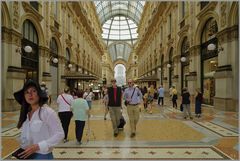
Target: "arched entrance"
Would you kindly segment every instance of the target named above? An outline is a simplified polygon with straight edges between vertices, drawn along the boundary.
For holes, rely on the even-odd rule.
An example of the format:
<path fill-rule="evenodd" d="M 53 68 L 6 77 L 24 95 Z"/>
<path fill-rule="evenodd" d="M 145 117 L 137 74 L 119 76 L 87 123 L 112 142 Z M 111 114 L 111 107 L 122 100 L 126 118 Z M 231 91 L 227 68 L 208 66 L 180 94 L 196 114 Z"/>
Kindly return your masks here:
<path fill-rule="evenodd" d="M 174 71 L 172 56 L 173 58 L 173 48 L 171 48 L 169 54 L 169 62 L 168 63 L 169 67 L 168 65 L 169 71 L 169 89 L 172 85 L 172 79 L 173 69 Z"/>
<path fill-rule="evenodd" d="M 214 75 L 218 65 L 218 54 L 217 50 L 209 51 L 207 48 L 209 44 L 216 44 L 216 50 L 218 47 L 218 41 L 216 37 L 216 33 L 218 32 L 218 28 L 216 20 L 213 18 L 209 18 L 206 23 L 203 29 L 201 36 L 201 89 L 203 93 L 203 97 L 204 97 L 203 103 L 211 105 L 213 105 L 213 102 L 215 94 L 215 80 Z"/>
<path fill-rule="evenodd" d="M 188 82 L 186 78 L 187 76 L 188 73 L 189 75 L 189 43 L 187 37 L 185 37 L 182 43 L 181 50 L 181 57 L 185 57 L 187 59 L 185 59 L 186 61 L 185 62 L 181 62 L 181 90 L 184 87 L 188 87 Z"/>

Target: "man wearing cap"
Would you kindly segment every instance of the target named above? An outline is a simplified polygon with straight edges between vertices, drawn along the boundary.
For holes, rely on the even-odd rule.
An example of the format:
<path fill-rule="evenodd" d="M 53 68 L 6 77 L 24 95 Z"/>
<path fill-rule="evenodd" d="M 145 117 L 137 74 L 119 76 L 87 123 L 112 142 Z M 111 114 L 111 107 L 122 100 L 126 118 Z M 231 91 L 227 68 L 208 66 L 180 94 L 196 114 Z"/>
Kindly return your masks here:
<path fill-rule="evenodd" d="M 107 102 L 109 109 L 110 116 L 114 133 L 114 137 L 117 137 L 118 133 L 119 133 L 118 126 L 120 123 L 120 119 L 122 115 L 121 112 L 121 105 L 122 91 L 120 86 L 119 88 L 116 84 L 116 80 L 114 79 L 111 80 L 112 86 L 108 88 L 108 98 Z"/>
<path fill-rule="evenodd" d="M 125 89 L 124 94 L 124 100 L 128 102 L 127 105 L 127 111 L 129 118 L 130 126 L 131 130 L 131 134 L 130 137 L 135 137 L 136 133 L 136 126 L 139 119 L 139 109 L 138 105 L 139 105 L 142 99 L 142 94 L 139 88 L 135 87 L 134 88 L 134 83 L 132 79 L 129 79 L 128 81 L 128 85 L 129 87 Z"/>

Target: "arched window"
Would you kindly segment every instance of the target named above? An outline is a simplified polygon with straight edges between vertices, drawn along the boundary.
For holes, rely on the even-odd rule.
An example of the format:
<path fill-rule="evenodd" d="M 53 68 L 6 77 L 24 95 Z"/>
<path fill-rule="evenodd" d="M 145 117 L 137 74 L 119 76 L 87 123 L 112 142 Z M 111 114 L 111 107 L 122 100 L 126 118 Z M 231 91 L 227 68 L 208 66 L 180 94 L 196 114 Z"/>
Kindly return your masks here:
<path fill-rule="evenodd" d="M 173 55 L 173 48 L 170 49 L 169 58 L 169 65 L 170 63 L 169 72 L 169 89 L 172 85 L 172 77 L 173 71 L 174 67 L 173 69 L 173 63 L 172 59 Z"/>
<path fill-rule="evenodd" d="M 58 58 L 58 48 L 57 43 L 55 39 L 56 38 L 52 38 L 50 42 L 50 53 L 52 58 Z M 53 63 L 52 59 L 50 62 L 50 65 L 55 66 L 57 67 L 58 65 L 58 63 Z"/>
<path fill-rule="evenodd" d="M 22 48 L 23 50 L 24 48 L 26 46 L 31 46 L 32 50 L 32 52 L 28 53 L 22 50 L 21 64 L 24 69 L 26 69 L 26 79 L 32 79 L 36 81 L 38 81 L 38 68 L 39 60 L 38 45 L 39 41 L 38 39 L 38 35 L 36 30 L 35 27 L 31 21 L 27 19 L 27 20 L 24 21 L 22 30 L 23 38 L 21 42 Z"/>
<path fill-rule="evenodd" d="M 163 78 L 164 74 L 163 76 L 164 71 L 163 67 L 164 59 L 164 55 L 162 55 L 161 60 L 161 68 L 160 66 L 161 72 L 161 85 L 163 85 Z"/>
<path fill-rule="evenodd" d="M 216 36 L 217 31 L 218 33 L 218 28 L 216 20 L 213 18 L 209 18 L 211 19 L 208 19 L 203 29 L 201 36 L 201 89 L 203 93 L 204 100 L 202 101 L 206 104 L 210 104 L 211 105 L 215 104 L 213 102 L 215 94 L 215 81 L 214 74 L 217 68 L 218 64 L 218 50 L 217 52 L 218 46 L 218 40 Z M 216 50 L 210 51 L 207 48 L 209 44 L 215 44 L 216 46 Z"/>
<path fill-rule="evenodd" d="M 69 48 L 66 48 L 66 63 L 65 64 L 67 69 L 70 70 L 69 66 L 70 62 L 70 53 Z"/>
<path fill-rule="evenodd" d="M 189 42 L 187 37 L 185 37 L 182 43 L 181 50 L 181 57 L 185 57 L 186 59 L 186 61 L 185 62 L 181 62 L 181 90 L 184 87 L 188 87 L 188 85 L 187 81 L 186 76 L 189 72 Z"/>

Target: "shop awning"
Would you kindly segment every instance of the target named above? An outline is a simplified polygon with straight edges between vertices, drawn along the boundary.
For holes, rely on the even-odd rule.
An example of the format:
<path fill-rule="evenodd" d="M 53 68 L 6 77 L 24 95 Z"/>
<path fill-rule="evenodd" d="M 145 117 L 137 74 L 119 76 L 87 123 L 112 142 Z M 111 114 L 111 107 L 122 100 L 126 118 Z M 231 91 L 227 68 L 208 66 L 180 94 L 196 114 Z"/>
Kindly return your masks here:
<path fill-rule="evenodd" d="M 158 79 L 157 75 L 152 75 L 150 76 L 149 76 L 142 78 L 137 79 L 138 82 L 142 82 L 155 81 L 159 81 L 159 77 Z"/>
<path fill-rule="evenodd" d="M 73 73 L 70 73 L 66 75 L 61 76 L 61 78 L 65 79 L 69 79 L 84 80 L 97 80 L 99 79 L 95 76 L 86 74 L 82 74 L 77 72 Z"/>

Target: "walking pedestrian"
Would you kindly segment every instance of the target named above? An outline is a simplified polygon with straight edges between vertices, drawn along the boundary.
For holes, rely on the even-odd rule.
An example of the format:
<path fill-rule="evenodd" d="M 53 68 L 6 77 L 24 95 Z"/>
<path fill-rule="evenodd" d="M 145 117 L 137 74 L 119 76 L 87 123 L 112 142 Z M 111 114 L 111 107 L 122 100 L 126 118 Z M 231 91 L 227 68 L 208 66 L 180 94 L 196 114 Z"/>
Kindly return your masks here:
<path fill-rule="evenodd" d="M 187 119 L 187 114 L 190 118 L 191 119 L 192 119 L 190 105 L 190 94 L 187 89 L 188 88 L 183 88 L 182 91 L 182 96 L 181 94 L 182 98 L 182 102 L 184 117 L 184 119 Z"/>
<path fill-rule="evenodd" d="M 73 117 L 75 121 L 75 132 L 76 136 L 77 144 L 82 144 L 82 137 L 85 125 L 85 123 L 89 116 L 89 107 L 87 102 L 84 98 L 83 100 L 83 91 L 78 91 L 77 90 L 76 95 L 78 98 L 74 99 L 74 102 L 73 100 L 72 105 Z"/>
<path fill-rule="evenodd" d="M 128 82 L 128 88 L 125 89 L 124 94 L 124 99 L 127 103 L 127 111 L 129 119 L 131 131 L 131 133 L 130 138 L 135 137 L 136 133 L 136 127 L 139 120 L 139 109 L 138 104 L 139 106 L 141 99 L 142 101 L 142 94 L 140 90 L 136 87 L 134 87 L 134 83 L 132 79 L 129 79 Z"/>
<path fill-rule="evenodd" d="M 201 111 L 201 106 L 203 98 L 203 96 L 200 90 L 201 89 L 196 89 L 195 102 L 195 111 L 196 117 L 199 117 L 197 118 L 201 117 L 202 109 Z"/>
<path fill-rule="evenodd" d="M 111 80 L 112 86 L 108 88 L 107 92 L 108 98 L 107 103 L 108 101 L 108 106 L 111 120 L 112 124 L 113 131 L 114 133 L 114 137 L 117 137 L 119 132 L 119 131 L 118 127 L 120 123 L 120 119 L 122 115 L 121 111 L 122 97 L 122 89 L 116 85 L 116 79 L 113 79 Z"/>
<path fill-rule="evenodd" d="M 58 109 L 58 114 L 61 121 L 65 136 L 63 141 L 64 143 L 69 141 L 68 138 L 68 132 L 70 121 L 72 117 L 73 114 L 71 110 L 71 103 L 72 103 L 74 99 L 72 95 L 69 94 L 70 92 L 69 88 L 67 86 L 64 90 L 64 93 L 60 94 L 57 99 Z"/>
<path fill-rule="evenodd" d="M 175 87 L 176 86 L 172 86 L 172 98 L 173 108 L 177 109 L 177 99 L 178 99 L 177 95 L 177 91 Z"/>
<path fill-rule="evenodd" d="M 83 94 L 83 98 L 87 100 L 89 107 L 90 111 L 92 106 L 92 101 L 94 97 L 94 94 L 92 88 L 88 88 L 87 90 L 86 88 L 86 92 Z"/>
<path fill-rule="evenodd" d="M 21 128 L 21 134 L 20 138 L 21 142 L 21 148 L 24 150 L 18 154 L 16 154 L 18 158 L 23 159 L 40 159 L 42 160 L 53 159 L 53 155 L 52 151 L 54 146 L 58 144 L 64 137 L 64 132 L 59 119 L 55 111 L 46 104 L 48 97 L 45 92 L 41 90 L 40 85 L 36 82 L 32 80 L 27 80 L 23 87 L 20 91 L 13 93 L 16 100 L 21 106 L 19 120 L 16 128 Z"/>
<path fill-rule="evenodd" d="M 108 97 L 107 90 L 108 89 L 104 90 L 103 105 L 104 103 L 104 120 L 106 120 L 106 117 L 109 111 L 108 102 Z"/>
<path fill-rule="evenodd" d="M 160 101 L 162 106 L 164 105 L 164 89 L 162 85 L 161 85 L 159 89 L 158 90 L 158 105 L 160 105 Z"/>

